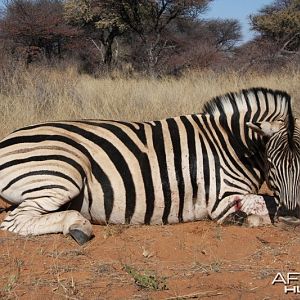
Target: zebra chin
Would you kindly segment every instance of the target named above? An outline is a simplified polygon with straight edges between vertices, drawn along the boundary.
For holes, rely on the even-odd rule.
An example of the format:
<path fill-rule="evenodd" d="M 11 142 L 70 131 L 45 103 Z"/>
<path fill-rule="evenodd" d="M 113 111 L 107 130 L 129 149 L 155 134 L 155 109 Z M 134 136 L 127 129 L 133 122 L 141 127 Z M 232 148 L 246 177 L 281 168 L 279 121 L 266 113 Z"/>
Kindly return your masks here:
<path fill-rule="evenodd" d="M 280 222 L 284 222 L 285 224 L 297 226 L 300 225 L 300 206 L 297 204 L 295 209 L 288 209 L 284 206 L 281 206 L 278 210 L 277 215 L 278 219 Z"/>

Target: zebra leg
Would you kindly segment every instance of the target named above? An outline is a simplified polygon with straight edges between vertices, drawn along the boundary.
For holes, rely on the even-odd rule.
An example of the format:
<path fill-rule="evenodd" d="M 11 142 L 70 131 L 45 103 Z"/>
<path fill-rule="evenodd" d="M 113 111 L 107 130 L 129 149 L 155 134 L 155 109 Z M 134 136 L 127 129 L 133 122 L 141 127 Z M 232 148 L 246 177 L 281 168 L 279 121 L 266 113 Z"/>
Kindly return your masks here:
<path fill-rule="evenodd" d="M 59 200 L 52 197 L 45 197 L 32 200 L 25 200 L 16 208 L 7 215 L 0 226 L 0 229 L 17 233 L 21 235 L 38 235 L 52 233 L 57 233 L 70 234 L 79 244 L 83 244 L 91 238 L 92 234 L 92 228 L 91 223 L 78 212 L 73 210 L 57 212 L 51 212 L 60 208 L 57 204 Z"/>
<path fill-rule="evenodd" d="M 245 214 L 246 224 L 251 227 L 255 227 L 273 223 L 277 210 L 277 204 L 274 197 L 269 196 L 265 195 L 247 194 L 249 195 L 235 195 L 224 198 L 220 203 L 218 207 L 211 215 L 212 219 L 218 220 L 218 223 L 224 223 L 230 215 L 240 213 Z"/>

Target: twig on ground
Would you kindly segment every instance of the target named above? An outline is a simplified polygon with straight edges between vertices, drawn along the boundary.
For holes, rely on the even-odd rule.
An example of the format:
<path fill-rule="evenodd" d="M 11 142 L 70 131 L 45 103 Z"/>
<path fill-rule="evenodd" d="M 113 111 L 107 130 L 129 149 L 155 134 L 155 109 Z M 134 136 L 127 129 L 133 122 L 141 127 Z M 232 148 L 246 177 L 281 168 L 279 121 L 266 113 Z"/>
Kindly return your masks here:
<path fill-rule="evenodd" d="M 211 297 L 223 295 L 223 293 L 216 291 L 206 291 L 202 292 L 198 292 L 184 295 L 171 297 L 167 298 L 164 299 L 166 300 L 174 300 L 193 299 L 203 297 Z"/>

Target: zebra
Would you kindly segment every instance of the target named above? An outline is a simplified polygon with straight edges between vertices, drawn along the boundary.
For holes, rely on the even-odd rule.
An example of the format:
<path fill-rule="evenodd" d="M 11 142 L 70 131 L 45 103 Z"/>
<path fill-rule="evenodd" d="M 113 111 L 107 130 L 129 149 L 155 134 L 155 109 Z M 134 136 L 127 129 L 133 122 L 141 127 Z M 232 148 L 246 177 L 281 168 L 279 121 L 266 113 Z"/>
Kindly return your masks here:
<path fill-rule="evenodd" d="M 15 207 L 7 213 L 0 228 L 23 235 L 36 235 L 52 233 L 70 234 L 80 245 L 92 238 L 92 224 L 168 224 L 200 220 L 209 218 L 223 224 L 232 217 L 241 215 L 252 226 L 273 222 L 276 214 L 283 218 L 298 218 L 299 198 L 300 128 L 292 113 L 290 95 L 283 91 L 260 88 L 250 88 L 216 97 L 206 103 L 201 113 L 181 116 L 158 121 L 132 122 L 87 119 L 83 120 L 46 122 L 25 127 L 14 131 L 0 142 L 0 196 Z M 265 179 L 274 193 L 274 197 L 257 195 L 260 188 Z"/>

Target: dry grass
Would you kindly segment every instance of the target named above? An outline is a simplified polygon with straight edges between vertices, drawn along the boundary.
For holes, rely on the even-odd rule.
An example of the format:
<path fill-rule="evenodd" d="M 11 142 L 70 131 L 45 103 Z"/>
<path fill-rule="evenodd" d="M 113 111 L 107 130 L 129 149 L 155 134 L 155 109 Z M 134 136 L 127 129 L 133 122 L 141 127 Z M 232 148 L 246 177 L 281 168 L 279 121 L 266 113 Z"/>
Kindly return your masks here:
<path fill-rule="evenodd" d="M 89 76 L 79 75 L 74 69 L 69 67 L 63 70 L 35 68 L 30 69 L 18 68 L 14 71 L 9 72 L 0 78 L 0 110 L 1 122 L 0 137 L 15 129 L 25 125 L 47 120 L 76 119 L 87 118 L 131 120 L 152 120 L 166 117 L 199 112 L 204 102 L 215 96 L 229 91 L 233 91 L 254 86 L 259 86 L 287 90 L 294 98 L 295 105 L 297 109 L 300 96 L 299 86 L 300 78 L 300 72 L 287 70 L 277 73 L 265 75 L 251 74 L 240 74 L 229 72 L 225 74 L 218 74 L 211 72 L 198 72 L 188 73 L 180 79 L 168 78 L 161 79 L 137 78 L 132 79 L 116 78 L 106 78 L 96 79 Z"/>

